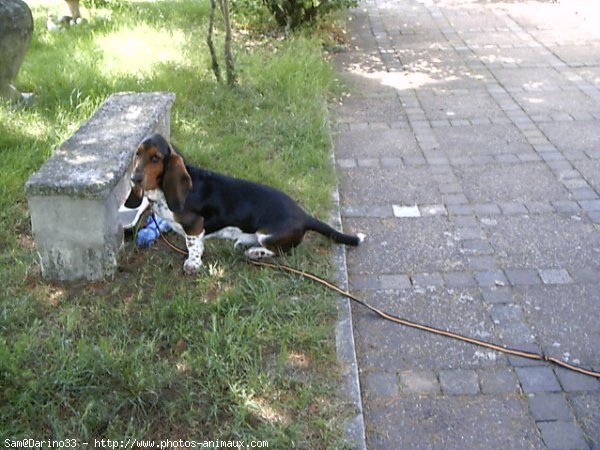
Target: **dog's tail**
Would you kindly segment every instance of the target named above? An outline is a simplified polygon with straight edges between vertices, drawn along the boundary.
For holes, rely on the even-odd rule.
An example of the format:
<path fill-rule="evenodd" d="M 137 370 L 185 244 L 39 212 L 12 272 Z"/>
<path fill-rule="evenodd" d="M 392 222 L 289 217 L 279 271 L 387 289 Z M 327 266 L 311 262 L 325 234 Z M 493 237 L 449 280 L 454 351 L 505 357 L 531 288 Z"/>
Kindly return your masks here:
<path fill-rule="evenodd" d="M 366 235 L 359 233 L 356 235 L 350 235 L 344 234 L 336 230 L 329 225 L 309 215 L 306 226 L 306 230 L 315 231 L 333 240 L 337 243 L 353 246 L 357 246 L 366 239 Z"/>

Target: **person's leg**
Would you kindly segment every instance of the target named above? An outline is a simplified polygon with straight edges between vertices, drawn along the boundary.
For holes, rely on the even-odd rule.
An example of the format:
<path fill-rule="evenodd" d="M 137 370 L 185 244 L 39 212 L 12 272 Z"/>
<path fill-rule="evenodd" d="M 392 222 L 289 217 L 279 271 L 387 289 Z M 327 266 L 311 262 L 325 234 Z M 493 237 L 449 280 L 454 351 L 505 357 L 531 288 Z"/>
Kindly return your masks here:
<path fill-rule="evenodd" d="M 81 17 L 81 15 L 79 7 L 79 0 L 65 0 L 67 4 L 73 20 L 76 20 Z"/>

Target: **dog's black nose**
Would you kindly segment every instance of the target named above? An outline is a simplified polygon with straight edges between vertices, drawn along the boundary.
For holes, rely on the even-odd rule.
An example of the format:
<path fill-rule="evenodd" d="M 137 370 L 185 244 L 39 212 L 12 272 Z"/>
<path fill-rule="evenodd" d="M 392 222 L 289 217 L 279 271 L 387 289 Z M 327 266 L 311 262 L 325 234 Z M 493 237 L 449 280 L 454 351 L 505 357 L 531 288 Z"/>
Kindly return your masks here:
<path fill-rule="evenodd" d="M 141 174 L 133 174 L 131 177 L 131 181 L 135 184 L 141 184 L 143 178 Z"/>

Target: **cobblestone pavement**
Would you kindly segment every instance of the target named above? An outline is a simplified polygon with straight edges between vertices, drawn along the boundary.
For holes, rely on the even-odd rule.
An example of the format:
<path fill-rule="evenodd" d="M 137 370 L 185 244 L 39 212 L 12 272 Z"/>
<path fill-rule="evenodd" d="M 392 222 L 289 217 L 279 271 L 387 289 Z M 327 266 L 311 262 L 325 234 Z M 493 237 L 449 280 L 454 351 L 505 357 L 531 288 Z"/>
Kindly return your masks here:
<path fill-rule="evenodd" d="M 348 51 L 337 55 L 336 64 L 350 92 L 333 111 L 337 132 L 335 151 L 344 229 L 368 233 L 366 244 L 347 253 L 350 289 L 370 302 L 400 316 L 486 340 L 526 350 L 540 351 L 600 371 L 600 11 L 595 2 L 572 0 L 557 3 L 439 0 L 364 0 L 352 13 Z M 600 381 L 539 362 L 517 358 L 385 322 L 357 307 L 352 310 L 368 449 L 439 449 L 600 449 Z"/>

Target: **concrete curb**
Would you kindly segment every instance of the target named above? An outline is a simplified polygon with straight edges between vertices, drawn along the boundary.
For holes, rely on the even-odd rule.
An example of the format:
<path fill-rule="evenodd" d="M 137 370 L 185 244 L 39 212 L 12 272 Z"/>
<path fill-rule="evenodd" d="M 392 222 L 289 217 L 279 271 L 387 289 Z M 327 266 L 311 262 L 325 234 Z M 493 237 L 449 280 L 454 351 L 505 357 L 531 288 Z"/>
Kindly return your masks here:
<path fill-rule="evenodd" d="M 366 450 L 366 436 L 358 368 L 353 330 L 352 313 L 350 301 L 347 297 L 340 296 L 337 306 L 338 312 L 338 318 L 335 331 L 336 335 L 336 348 L 337 358 L 342 370 L 342 382 L 340 390 L 354 411 L 353 417 L 346 422 L 345 431 L 346 441 L 350 448 L 357 450 Z M 345 246 L 340 245 L 335 247 L 334 262 L 336 270 L 335 281 L 343 290 L 348 290 L 348 277 L 346 259 L 346 250 Z M 337 176 L 332 196 L 334 207 L 331 215 L 333 228 L 342 229 L 341 211 Z M 335 170 L 335 157 L 332 145 L 331 159 Z"/>

